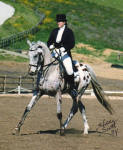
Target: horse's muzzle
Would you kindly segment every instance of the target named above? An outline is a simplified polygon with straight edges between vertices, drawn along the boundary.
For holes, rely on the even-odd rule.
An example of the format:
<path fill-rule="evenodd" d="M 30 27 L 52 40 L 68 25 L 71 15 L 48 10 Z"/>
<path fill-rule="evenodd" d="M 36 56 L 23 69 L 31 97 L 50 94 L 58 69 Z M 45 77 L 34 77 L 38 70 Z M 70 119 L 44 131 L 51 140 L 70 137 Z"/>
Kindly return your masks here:
<path fill-rule="evenodd" d="M 28 72 L 28 74 L 32 76 L 36 75 L 36 73 L 34 72 Z"/>

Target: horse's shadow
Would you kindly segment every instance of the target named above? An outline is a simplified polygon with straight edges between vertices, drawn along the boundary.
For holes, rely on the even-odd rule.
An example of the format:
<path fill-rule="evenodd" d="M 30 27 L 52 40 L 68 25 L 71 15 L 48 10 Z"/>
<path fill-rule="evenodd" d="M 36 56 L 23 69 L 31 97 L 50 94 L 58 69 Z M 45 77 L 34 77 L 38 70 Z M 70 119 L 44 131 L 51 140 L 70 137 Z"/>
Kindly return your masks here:
<path fill-rule="evenodd" d="M 45 131 L 41 130 L 36 132 L 36 134 L 56 134 L 61 130 L 57 129 L 54 129 L 56 130 L 43 130 Z"/>
<path fill-rule="evenodd" d="M 25 134 L 21 134 L 21 136 L 29 135 L 40 134 L 56 134 L 60 133 L 60 129 L 56 129 L 54 130 L 42 130 L 35 132 Z M 76 134 L 80 135 L 83 134 L 84 131 L 83 130 L 79 130 L 72 128 L 68 129 L 65 129 L 65 134 L 70 134 L 68 135 L 74 134 L 72 135 Z M 100 133 L 97 131 L 89 131 L 89 134 Z"/>

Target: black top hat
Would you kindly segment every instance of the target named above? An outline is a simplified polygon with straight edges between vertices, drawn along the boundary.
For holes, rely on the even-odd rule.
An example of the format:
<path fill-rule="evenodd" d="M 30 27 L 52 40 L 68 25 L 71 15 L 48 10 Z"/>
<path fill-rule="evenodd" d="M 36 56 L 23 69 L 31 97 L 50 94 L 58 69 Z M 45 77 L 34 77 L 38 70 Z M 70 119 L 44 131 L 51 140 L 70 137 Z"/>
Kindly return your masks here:
<path fill-rule="evenodd" d="M 56 17 L 56 21 L 59 22 L 66 22 L 67 20 L 66 19 L 66 15 L 64 14 L 57 14 Z"/>

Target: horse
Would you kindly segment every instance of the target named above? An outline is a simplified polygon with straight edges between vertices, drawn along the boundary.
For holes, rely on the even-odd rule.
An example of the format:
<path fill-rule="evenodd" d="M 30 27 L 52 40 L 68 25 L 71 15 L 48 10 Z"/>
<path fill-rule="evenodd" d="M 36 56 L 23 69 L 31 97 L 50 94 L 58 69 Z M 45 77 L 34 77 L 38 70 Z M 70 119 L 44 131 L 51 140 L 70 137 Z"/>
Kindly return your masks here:
<path fill-rule="evenodd" d="M 77 97 L 73 97 L 70 93 L 70 87 L 67 82 L 65 78 L 65 71 L 61 61 L 60 56 L 57 58 L 52 57 L 52 53 L 44 42 L 40 41 L 35 42 L 31 42 L 28 40 L 27 42 L 30 48 L 29 49 L 29 69 L 28 73 L 31 75 L 37 75 L 37 85 L 34 91 L 33 90 L 33 95 L 29 103 L 26 107 L 21 119 L 14 130 L 16 135 L 19 135 L 21 127 L 24 123 L 24 121 L 28 114 L 40 98 L 43 94 L 55 97 L 57 104 L 57 117 L 59 121 L 60 125 L 60 135 L 64 135 L 64 132 L 68 125 L 70 121 L 77 112 L 79 108 L 79 110 L 82 116 L 84 123 L 84 134 L 88 134 L 89 127 L 85 111 L 85 107 L 81 100 L 81 98 L 90 83 L 91 83 L 92 87 L 97 99 L 107 111 L 112 115 L 114 111 L 108 101 L 108 97 L 104 93 L 103 89 L 97 80 L 96 76 L 93 70 L 90 66 L 86 64 L 80 63 L 78 61 L 74 61 L 74 67 L 76 68 L 76 72 L 77 76 L 75 77 L 75 81 L 76 89 L 78 93 Z M 62 121 L 62 111 L 61 107 L 62 101 L 62 94 L 66 94 L 65 93 L 69 94 L 71 97 L 73 101 L 72 107 L 68 116 L 65 122 L 63 124 Z"/>

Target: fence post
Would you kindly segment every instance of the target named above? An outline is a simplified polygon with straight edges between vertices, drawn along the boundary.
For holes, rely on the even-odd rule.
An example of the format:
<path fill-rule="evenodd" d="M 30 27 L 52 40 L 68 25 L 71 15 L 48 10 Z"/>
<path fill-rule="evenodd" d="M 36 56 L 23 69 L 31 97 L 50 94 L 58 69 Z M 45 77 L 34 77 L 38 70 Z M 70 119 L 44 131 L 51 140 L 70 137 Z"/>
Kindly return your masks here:
<path fill-rule="evenodd" d="M 21 75 L 19 78 L 18 91 L 18 95 L 22 94 L 21 93 Z"/>
<path fill-rule="evenodd" d="M 21 88 L 19 84 L 18 86 L 18 94 L 19 96 L 21 92 Z"/>
<path fill-rule="evenodd" d="M 93 89 L 91 91 L 91 96 L 95 96 Z"/>
<path fill-rule="evenodd" d="M 120 52 L 118 52 L 117 57 L 118 60 L 120 60 Z"/>
<path fill-rule="evenodd" d="M 35 86 L 35 77 L 33 77 L 33 82 L 32 86 L 33 84 L 33 90 Z"/>
<path fill-rule="evenodd" d="M 5 95 L 6 91 L 6 76 L 5 74 L 3 85 L 3 92 Z"/>

